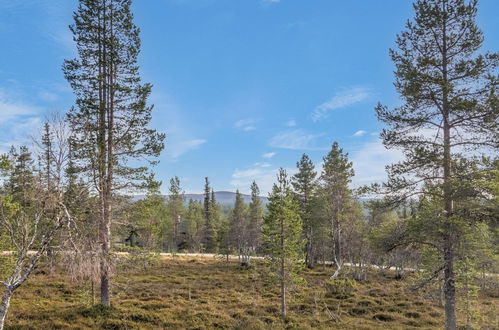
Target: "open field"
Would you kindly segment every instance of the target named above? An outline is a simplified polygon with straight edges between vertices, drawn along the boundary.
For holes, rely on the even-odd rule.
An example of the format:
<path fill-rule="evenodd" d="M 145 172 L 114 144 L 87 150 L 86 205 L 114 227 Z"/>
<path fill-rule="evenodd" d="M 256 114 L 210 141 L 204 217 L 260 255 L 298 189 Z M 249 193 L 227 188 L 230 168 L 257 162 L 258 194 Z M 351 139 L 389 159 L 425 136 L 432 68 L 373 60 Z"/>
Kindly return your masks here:
<path fill-rule="evenodd" d="M 236 261 L 227 266 L 220 258 L 165 257 L 152 267 L 143 267 L 138 263 L 117 264 L 113 291 L 113 308 L 106 311 L 92 305 L 90 283 L 73 283 L 61 275 L 47 275 L 43 267 L 23 286 L 15 293 L 7 323 L 7 329 L 84 329 L 88 328 L 117 329 L 211 329 L 215 328 L 246 329 L 408 329 L 416 328 L 431 329 L 442 328 L 444 311 L 435 302 L 418 297 L 417 293 L 410 290 L 407 282 L 371 273 L 366 282 L 359 282 L 350 296 L 328 296 L 324 291 L 323 282 L 328 278 L 331 270 L 320 267 L 316 270 L 303 272 L 308 284 L 297 291 L 290 302 L 288 318 L 282 322 L 279 317 L 279 302 L 276 287 L 270 284 L 263 272 L 261 263 L 251 270 L 238 267 Z M 498 298 L 484 297 L 478 301 L 484 330 L 498 328 Z"/>

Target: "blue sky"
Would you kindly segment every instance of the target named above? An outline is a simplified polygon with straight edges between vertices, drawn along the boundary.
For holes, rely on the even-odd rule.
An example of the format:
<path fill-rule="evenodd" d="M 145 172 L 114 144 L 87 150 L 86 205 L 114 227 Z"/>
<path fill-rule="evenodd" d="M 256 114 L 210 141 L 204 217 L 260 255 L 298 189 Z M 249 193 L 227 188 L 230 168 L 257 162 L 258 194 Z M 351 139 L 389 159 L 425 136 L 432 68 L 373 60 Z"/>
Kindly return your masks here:
<path fill-rule="evenodd" d="M 302 153 L 307 153 L 318 166 L 334 140 L 350 153 L 356 172 L 355 186 L 384 179 L 384 165 L 400 158 L 399 152 L 385 150 L 376 137 L 382 127 L 374 115 L 374 107 L 378 100 L 390 107 L 400 103 L 393 87 L 393 66 L 388 55 L 388 48 L 393 47 L 396 34 L 402 30 L 406 20 L 413 16 L 411 1 L 397 0 L 374 1 L 370 0 L 341 1 L 321 0 L 135 0 L 133 8 L 137 24 L 142 30 L 142 51 L 140 60 L 142 79 L 155 85 L 150 102 L 156 105 L 152 126 L 167 134 L 166 148 L 156 169 L 157 177 L 166 183 L 170 177 L 178 175 L 186 192 L 201 192 L 204 177 L 209 176 L 215 190 L 248 191 L 251 180 L 256 180 L 265 194 L 269 191 L 279 166 L 292 170 Z M 0 38 L 2 45 L 0 56 L 0 151 L 6 151 L 11 144 L 29 144 L 30 136 L 36 133 L 47 114 L 57 111 L 63 112 L 70 108 L 74 99 L 61 71 L 62 60 L 76 56 L 69 28 L 77 0 L 0 0 Z M 499 0 L 480 0 L 478 23 L 485 34 L 484 50 L 499 51 Z"/>

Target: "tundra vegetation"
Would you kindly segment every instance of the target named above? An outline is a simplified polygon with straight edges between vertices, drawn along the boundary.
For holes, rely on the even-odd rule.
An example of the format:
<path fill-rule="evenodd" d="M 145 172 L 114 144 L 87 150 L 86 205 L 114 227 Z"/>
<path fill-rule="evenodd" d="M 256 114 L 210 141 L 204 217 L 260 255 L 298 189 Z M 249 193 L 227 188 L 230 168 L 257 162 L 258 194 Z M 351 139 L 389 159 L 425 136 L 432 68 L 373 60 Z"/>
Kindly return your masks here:
<path fill-rule="evenodd" d="M 149 127 L 154 108 L 147 101 L 153 86 L 141 81 L 137 60 L 140 50 L 140 32 L 133 19 L 130 0 L 80 0 L 70 29 L 77 47 L 77 58 L 65 61 L 62 70 L 75 95 L 75 105 L 67 114 L 48 119 L 32 146 L 14 147 L 0 158 L 0 281 L 3 288 L 0 309 L 0 329 L 79 328 L 131 329 L 177 328 L 208 329 L 216 328 L 393 329 L 424 328 L 498 328 L 499 182 L 499 100 L 497 95 L 499 54 L 481 51 L 484 37 L 476 24 L 477 0 L 415 0 L 414 15 L 396 39 L 397 48 L 389 51 L 395 66 L 395 86 L 403 104 L 392 109 L 380 104 L 374 110 L 385 127 L 381 135 L 385 147 L 401 149 L 404 159 L 388 167 L 388 182 L 355 189 L 352 184 L 355 173 L 349 156 L 336 141 L 318 166 L 304 153 L 291 176 L 282 168 L 267 199 L 261 197 L 258 182 L 252 182 L 248 204 L 238 190 L 231 206 L 219 204 L 215 190 L 206 176 L 202 201 L 187 200 L 179 177 L 173 177 L 162 196 L 161 183 L 154 179 L 153 168 L 162 149 L 165 135 Z"/>

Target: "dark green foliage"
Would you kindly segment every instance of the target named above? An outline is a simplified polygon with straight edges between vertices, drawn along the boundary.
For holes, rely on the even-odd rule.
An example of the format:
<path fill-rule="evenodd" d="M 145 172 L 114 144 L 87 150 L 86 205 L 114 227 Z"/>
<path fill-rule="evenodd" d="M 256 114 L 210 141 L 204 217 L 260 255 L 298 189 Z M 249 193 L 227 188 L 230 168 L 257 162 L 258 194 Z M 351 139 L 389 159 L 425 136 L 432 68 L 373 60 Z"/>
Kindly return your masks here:
<path fill-rule="evenodd" d="M 334 142 L 330 151 L 324 158 L 323 168 L 320 179 L 321 184 L 320 191 L 324 205 L 324 210 L 326 217 L 330 224 L 330 231 L 332 235 L 333 245 L 333 252 L 332 256 L 337 268 L 333 277 L 337 277 L 344 263 L 344 251 L 343 233 L 344 229 L 352 219 L 349 211 L 353 211 L 353 199 L 352 192 L 349 186 L 354 175 L 352 162 L 348 161 L 348 154 L 343 152 L 343 149 L 339 147 L 338 143 Z"/>
<path fill-rule="evenodd" d="M 249 247 L 252 253 L 256 253 L 260 247 L 261 243 L 261 239 L 260 238 L 262 229 L 263 221 L 263 216 L 264 212 L 262 202 L 260 198 L 260 191 L 258 186 L 254 180 L 251 186 L 251 201 L 249 205 L 248 216 L 248 239 Z"/>
<path fill-rule="evenodd" d="M 74 24 L 69 27 L 77 46 L 78 58 L 64 61 L 63 71 L 76 96 L 76 105 L 68 115 L 72 131 L 73 168 L 93 185 L 99 196 L 99 237 L 101 249 L 101 303 L 106 306 L 110 306 L 110 250 L 113 197 L 120 191 L 131 191 L 144 188 L 153 181 L 148 168 L 143 166 L 135 166 L 139 160 L 146 160 L 150 165 L 157 162 L 151 158 L 158 157 L 163 148 L 164 135 L 148 127 L 151 120 L 153 106 L 147 106 L 147 100 L 151 92 L 151 85 L 142 83 L 140 77 L 137 62 L 140 49 L 139 29 L 134 25 L 131 10 L 131 0 L 80 0 L 77 11 L 73 14 Z"/>
<path fill-rule="evenodd" d="M 421 196 L 432 205 L 433 213 L 427 213 L 420 219 L 426 223 L 419 228 L 425 230 L 417 236 L 436 245 L 442 256 L 444 288 L 446 304 L 446 329 L 456 329 L 455 302 L 455 263 L 459 254 L 459 246 L 464 233 L 471 229 L 466 212 L 468 199 L 487 200 L 487 196 L 478 189 L 471 178 L 480 166 L 487 148 L 497 149 L 499 145 L 499 104 L 497 95 L 499 54 L 477 54 L 483 43 L 483 35 L 476 25 L 477 0 L 419 0 L 414 3 L 415 17 L 397 37 L 398 50 L 389 50 L 396 67 L 395 76 L 395 86 L 404 103 L 393 110 L 379 104 L 376 110 L 378 118 L 389 126 L 380 134 L 387 148 L 398 148 L 404 151 L 405 160 L 388 167 L 389 180 L 381 190 L 389 194 L 391 202 L 396 203 L 412 196 Z"/>
<path fill-rule="evenodd" d="M 206 252 L 214 252 L 216 247 L 216 233 L 215 222 L 216 214 L 215 214 L 217 207 L 215 196 L 209 182 L 208 177 L 205 177 L 205 187 L 204 191 L 205 195 L 204 200 L 204 213 L 205 219 L 203 237 L 203 242 L 204 248 Z"/>
<path fill-rule="evenodd" d="M 299 215 L 298 205 L 290 188 L 287 175 L 284 169 L 280 169 L 277 179 L 277 185 L 275 183 L 269 196 L 268 213 L 264 218 L 263 239 L 271 273 L 277 278 L 281 288 L 281 315 L 286 317 L 286 296 L 291 287 L 301 281 L 301 277 L 298 276 L 298 272 L 301 268 L 300 260 L 303 254 L 303 250 L 304 243 L 302 239 L 302 221 Z"/>
<path fill-rule="evenodd" d="M 317 249 L 317 243 L 314 239 L 314 232 L 318 231 L 317 220 L 312 215 L 312 200 L 313 196 L 316 191 L 317 185 L 315 181 L 317 174 L 313 163 L 307 155 L 303 154 L 300 160 L 297 164 L 298 172 L 292 177 L 291 182 L 295 193 L 300 204 L 300 213 L 303 223 L 303 230 L 305 234 L 306 241 L 305 262 L 309 268 L 313 269 L 316 257 L 314 253 Z"/>

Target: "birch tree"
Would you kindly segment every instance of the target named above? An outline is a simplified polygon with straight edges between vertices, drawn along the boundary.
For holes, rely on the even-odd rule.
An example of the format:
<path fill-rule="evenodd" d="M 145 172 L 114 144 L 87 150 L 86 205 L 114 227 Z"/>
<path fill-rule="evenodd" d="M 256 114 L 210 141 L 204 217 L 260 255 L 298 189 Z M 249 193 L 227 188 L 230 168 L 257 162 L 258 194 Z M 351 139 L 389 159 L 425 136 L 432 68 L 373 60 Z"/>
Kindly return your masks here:
<path fill-rule="evenodd" d="M 44 254 L 48 249 L 59 230 L 71 220 L 68 210 L 64 203 L 63 192 L 58 185 L 45 185 L 52 180 L 52 168 L 43 168 L 38 174 L 33 162 L 31 152 L 25 147 L 21 147 L 18 151 L 13 147 L 9 155 L 3 156 L 1 161 L 2 181 L 0 192 L 0 235 L 4 237 L 0 241 L 8 243 L 7 247 L 14 250 L 13 261 L 8 272 L 7 278 L 0 281 L 4 288 L 0 305 L 0 329 L 4 328 L 11 298 L 14 293 L 30 276 Z M 39 176 L 45 176 L 48 172 L 47 181 L 39 179 Z M 50 132 L 50 127 L 47 123 L 45 132 Z M 46 137 L 51 135 L 46 133 Z"/>

